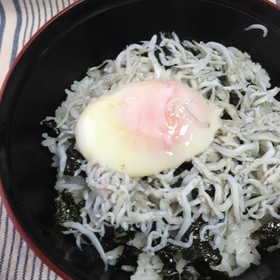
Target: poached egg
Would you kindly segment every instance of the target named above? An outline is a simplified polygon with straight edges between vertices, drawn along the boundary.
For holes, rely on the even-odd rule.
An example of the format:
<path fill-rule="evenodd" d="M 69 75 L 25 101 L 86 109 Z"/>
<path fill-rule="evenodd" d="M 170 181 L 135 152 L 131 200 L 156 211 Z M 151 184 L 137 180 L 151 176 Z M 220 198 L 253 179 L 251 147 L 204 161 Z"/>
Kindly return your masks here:
<path fill-rule="evenodd" d="M 216 132 L 220 126 L 219 110 L 195 90 L 180 82 L 173 80 L 156 79 L 130 83 L 117 90 L 111 90 L 98 98 L 94 98 L 84 109 L 77 122 L 75 133 L 77 149 L 89 161 L 107 166 L 112 170 L 119 171 L 126 170 L 130 176 L 135 177 L 152 175 L 170 168 L 175 168 L 185 161 L 189 161 L 193 157 L 207 149 L 213 140 Z"/>

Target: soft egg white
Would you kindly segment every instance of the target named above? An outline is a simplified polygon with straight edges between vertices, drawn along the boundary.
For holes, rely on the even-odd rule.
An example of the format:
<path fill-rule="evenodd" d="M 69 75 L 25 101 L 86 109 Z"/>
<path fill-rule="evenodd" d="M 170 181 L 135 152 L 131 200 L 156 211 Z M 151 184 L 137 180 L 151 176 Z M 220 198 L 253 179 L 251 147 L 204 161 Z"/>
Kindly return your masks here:
<path fill-rule="evenodd" d="M 130 176 L 135 177 L 152 175 L 169 168 L 174 168 L 207 149 L 213 140 L 216 132 L 220 126 L 219 111 L 197 92 L 186 85 L 178 81 L 157 79 L 128 84 L 119 90 L 113 90 L 90 102 L 86 107 L 78 120 L 75 133 L 78 149 L 87 160 L 107 166 L 113 170 L 119 171 L 126 170 Z"/>

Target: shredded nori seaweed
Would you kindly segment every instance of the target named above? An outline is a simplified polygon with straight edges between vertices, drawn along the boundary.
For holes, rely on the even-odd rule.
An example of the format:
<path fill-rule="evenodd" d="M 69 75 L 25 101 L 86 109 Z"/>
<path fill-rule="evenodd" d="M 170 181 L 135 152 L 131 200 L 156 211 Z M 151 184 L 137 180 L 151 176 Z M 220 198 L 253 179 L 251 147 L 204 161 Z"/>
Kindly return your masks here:
<path fill-rule="evenodd" d="M 116 264 L 116 268 L 120 268 L 123 265 L 128 265 L 136 268 L 137 266 L 137 262 L 139 255 L 142 251 L 133 246 L 130 246 L 126 244 L 126 246 L 125 246 L 122 254 L 119 258 Z"/>
<path fill-rule="evenodd" d="M 190 274 L 186 269 L 180 275 L 176 268 L 176 263 L 173 257 L 179 252 L 181 252 L 183 256 L 191 266 L 192 266 L 203 276 L 212 276 L 212 279 L 227 279 L 224 273 L 213 271 L 210 267 L 210 265 L 217 265 L 221 262 L 221 257 L 218 249 L 213 250 L 210 243 L 211 237 L 206 235 L 206 241 L 201 241 L 200 238 L 199 231 L 205 222 L 200 218 L 195 222 L 193 223 L 183 238 L 185 242 L 190 233 L 193 232 L 193 244 L 190 248 L 186 249 L 173 245 L 169 244 L 157 253 L 164 265 L 164 266 L 160 274 L 163 280 L 203 279 L 195 277 L 189 278 Z M 117 261 L 115 268 L 121 268 L 122 265 L 129 265 L 136 268 L 139 255 L 141 250 L 129 245 L 129 242 L 135 237 L 135 233 L 139 230 L 134 227 L 130 227 L 127 231 L 121 228 L 115 229 L 112 227 L 106 227 L 105 236 L 101 238 L 101 242 L 106 252 L 112 250 L 118 246 L 124 246 L 123 252 Z M 81 206 L 76 204 L 71 194 L 65 191 L 59 193 L 55 200 L 56 212 L 56 222 L 61 225 L 63 222 L 72 220 L 73 221 L 81 222 L 80 213 L 79 211 Z M 95 262 L 99 260 L 99 255 L 93 245 L 86 245 L 83 249 L 83 253 L 90 262 Z"/>
<path fill-rule="evenodd" d="M 139 249 L 133 246 L 129 246 L 129 241 L 133 239 L 135 235 L 136 231 L 134 227 L 132 227 L 127 231 L 125 231 L 121 228 L 116 229 L 113 238 L 114 243 L 120 246 L 120 245 L 124 246 L 124 249 L 122 254 L 118 260 L 115 266 L 120 268 L 123 265 L 129 265 L 136 268 L 137 266 L 137 262 L 139 255 L 142 251 Z"/>
<path fill-rule="evenodd" d="M 161 272 L 162 279 L 165 280 L 180 280 L 180 276 L 179 272 L 175 269 L 177 268 L 175 266 L 174 269 L 168 268 L 167 269 L 165 265 Z"/>
<path fill-rule="evenodd" d="M 178 248 L 176 246 L 169 244 L 164 248 L 162 249 L 157 253 L 160 258 L 164 264 L 168 264 L 170 266 L 176 266 L 175 259 L 174 261 L 174 256 L 177 252 Z"/>
<path fill-rule="evenodd" d="M 228 86 L 229 84 L 228 79 L 226 75 L 222 75 L 218 77 L 218 78 L 220 82 L 223 86 Z"/>
<path fill-rule="evenodd" d="M 232 120 L 231 116 L 225 111 L 224 111 L 222 116 L 221 119 L 226 120 Z"/>
<path fill-rule="evenodd" d="M 164 265 L 162 270 L 160 274 L 163 280 L 175 280 L 180 279 L 180 276 L 177 270 L 176 269 L 176 263 L 174 259 L 174 257 L 176 254 L 179 248 L 170 244 L 169 244 L 164 248 L 162 249 L 157 253 L 161 260 Z"/>
<path fill-rule="evenodd" d="M 133 240 L 135 236 L 135 233 L 139 231 L 137 230 L 132 226 L 126 231 L 122 228 L 120 227 L 116 229 L 107 226 L 105 231 L 105 235 L 102 237 L 101 242 L 106 251 L 108 251 L 112 250 L 118 246 L 122 245 L 126 247 L 129 242 L 129 241 Z"/>
<path fill-rule="evenodd" d="M 240 100 L 240 99 L 237 94 L 237 93 L 233 91 L 231 92 L 230 93 L 230 101 L 229 99 L 230 104 L 235 105 L 233 106 L 237 106 Z"/>
<path fill-rule="evenodd" d="M 61 192 L 57 192 L 54 201 L 54 205 L 53 226 L 48 233 L 50 237 L 53 241 L 57 249 L 61 250 L 65 250 L 67 246 L 65 236 L 62 232 L 65 228 L 63 227 L 63 223 L 69 221 L 82 222 L 80 215 L 80 209 L 84 206 L 84 202 L 76 204 L 73 197 L 71 193 L 65 190 Z"/>
<path fill-rule="evenodd" d="M 66 175 L 74 176 L 76 170 L 77 171 L 79 169 L 84 160 L 84 157 L 75 149 L 74 144 L 71 144 L 66 151 L 67 159 L 65 168 L 64 173 Z"/>
<path fill-rule="evenodd" d="M 198 188 L 194 188 L 191 192 L 192 199 L 196 199 L 199 193 L 199 192 Z"/>
<path fill-rule="evenodd" d="M 206 232 L 204 236 L 205 240 L 206 241 L 202 241 L 200 238 L 200 230 L 203 226 L 205 223 L 202 219 L 201 217 L 194 222 L 192 224 L 185 234 L 182 238 L 183 241 L 188 241 L 188 239 L 191 233 L 193 233 L 193 243 L 191 247 L 186 249 L 182 250 L 183 255 L 186 259 L 187 260 L 194 264 L 197 262 L 206 262 L 207 264 L 215 266 L 220 264 L 222 260 L 222 257 L 220 253 L 219 249 L 213 249 L 210 243 L 212 238 Z"/>
<path fill-rule="evenodd" d="M 205 223 L 202 218 L 198 218 L 190 227 L 182 238 L 182 242 L 187 242 L 189 237 L 192 232 L 193 234 L 193 245 L 189 248 L 184 248 L 169 244 L 164 248 L 157 253 L 163 262 L 164 266 L 161 272 L 162 279 L 189 279 L 181 277 L 187 277 L 190 272 L 184 272 L 183 276 L 179 275 L 176 269 L 176 265 L 174 257 L 178 252 L 181 252 L 183 257 L 187 261 L 189 265 L 193 266 L 201 276 L 205 277 L 208 276 L 212 276 L 212 279 L 218 280 L 221 279 L 228 279 L 228 274 L 212 270 L 210 266 L 216 266 L 220 264 L 222 259 L 219 249 L 213 249 L 211 245 L 212 237 L 205 233 L 205 241 L 200 240 L 200 230 Z"/>
<path fill-rule="evenodd" d="M 77 205 L 74 200 L 72 194 L 64 190 L 64 191 L 58 193 L 54 201 L 55 211 L 55 220 L 56 224 L 62 226 L 63 223 L 68 221 L 81 222 L 82 222 L 82 220 L 80 216 L 80 210 L 82 206 L 82 203 L 81 205 Z"/>
<path fill-rule="evenodd" d="M 130 226 L 126 231 L 121 227 L 120 227 L 115 230 L 115 234 L 114 239 L 117 244 L 126 244 L 134 239 L 135 235 L 138 231 L 134 226 Z"/>
<path fill-rule="evenodd" d="M 205 237 L 205 241 L 200 240 L 200 229 L 205 223 L 200 216 L 193 224 L 192 224 L 186 233 L 183 237 L 182 240 L 186 242 L 188 239 L 191 233 L 193 233 L 193 243 L 191 247 L 186 249 L 182 249 L 182 254 L 185 259 L 197 270 L 200 275 L 205 276 L 212 276 L 212 278 L 216 280 L 221 279 L 227 279 L 228 276 L 224 273 L 212 270 L 210 266 L 216 266 L 220 264 L 222 260 L 222 257 L 218 248 L 213 250 L 211 243 L 212 237 L 206 233 L 204 237 Z"/>
<path fill-rule="evenodd" d="M 160 58 L 159 55 L 161 51 L 161 49 L 166 57 L 172 55 L 172 53 L 166 46 L 162 46 L 160 51 L 159 49 L 155 50 L 155 55 L 159 62 L 160 62 Z M 167 31 L 168 32 L 161 32 L 157 34 L 157 45 L 159 45 L 161 41 L 161 34 L 163 34 L 165 38 L 172 39 L 173 39 L 173 36 L 171 32 Z M 172 67 L 178 65 L 175 63 L 169 66 L 163 65 L 162 65 L 166 70 L 172 68 Z"/>
<path fill-rule="evenodd" d="M 280 220 L 276 219 L 277 218 L 273 218 L 256 231 L 251 234 L 252 239 L 255 239 L 259 241 L 259 246 L 258 246 L 260 250 L 266 250 L 271 246 L 277 245 L 280 239 Z"/>
<path fill-rule="evenodd" d="M 207 189 L 209 190 L 206 190 L 206 192 L 212 199 L 214 197 L 215 193 L 215 189 L 214 185 L 209 185 L 211 186 Z"/>
<path fill-rule="evenodd" d="M 43 130 L 47 133 L 49 137 L 54 137 L 52 138 L 58 137 L 59 133 L 60 135 L 60 131 L 57 127 L 57 122 L 56 124 L 55 120 L 43 120 L 41 124 L 43 128 Z"/>
<path fill-rule="evenodd" d="M 191 170 L 191 169 L 193 166 L 194 165 L 190 162 L 184 161 L 186 162 L 184 162 L 178 167 L 174 170 L 173 175 L 176 176 L 180 175 L 180 174 L 186 170 Z"/>
<path fill-rule="evenodd" d="M 199 276 L 194 275 L 193 273 L 185 269 L 184 269 L 180 275 L 180 280 L 203 280 L 203 278 Z"/>
<path fill-rule="evenodd" d="M 183 181 L 183 178 L 179 178 L 176 182 L 170 185 L 171 188 L 179 188 L 181 185 Z"/>
<path fill-rule="evenodd" d="M 100 256 L 95 247 L 91 245 L 85 245 L 83 248 L 83 254 L 89 262 L 93 263 L 98 261 L 100 260 Z"/>

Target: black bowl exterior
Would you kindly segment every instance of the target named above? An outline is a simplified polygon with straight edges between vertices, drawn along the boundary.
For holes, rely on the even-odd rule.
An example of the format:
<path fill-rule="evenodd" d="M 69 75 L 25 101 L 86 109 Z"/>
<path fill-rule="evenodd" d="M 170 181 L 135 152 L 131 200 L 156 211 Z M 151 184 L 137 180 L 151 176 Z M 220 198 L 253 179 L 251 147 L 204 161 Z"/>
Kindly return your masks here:
<path fill-rule="evenodd" d="M 88 1 L 84 0 L 77 3 L 47 24 L 32 40 L 17 59 L 2 89 L 2 96 L 0 112 L 0 160 L 2 187 L 0 187 L 4 202 L 16 226 L 36 253 L 55 271 L 65 279 L 129 279 L 129 275 L 119 271 L 117 273 L 110 271 L 104 274 L 102 264 L 94 267 L 88 262 L 77 248 L 72 237 L 65 238 L 66 247 L 58 249 L 50 231 L 53 225 L 53 203 L 55 176 L 56 171 L 51 166 L 51 154 L 40 144 L 42 140 L 40 122 L 48 115 L 53 115 L 55 110 L 65 97 L 64 89 L 69 88 L 72 82 L 85 76 L 87 68 L 97 65 L 107 58 L 113 58 L 129 44 L 150 39 L 152 35 L 161 31 L 175 31 L 181 39 L 192 39 L 200 41 L 217 41 L 227 46 L 234 46 L 251 54 L 253 60 L 260 62 L 270 75 L 273 85 L 280 85 L 280 52 L 278 51 L 280 43 L 280 11 L 265 1 L 253 0 L 124 0 L 107 1 L 94 0 Z M 254 279 L 264 271 L 268 271 L 266 276 L 269 276 L 271 271 L 277 272 L 280 252 L 273 253 L 273 258 L 264 258 L 262 265 L 249 271 L 238 279 Z M 263 24 L 268 30 L 268 36 L 263 39 L 261 30 L 244 31 L 246 27 L 254 23 Z"/>

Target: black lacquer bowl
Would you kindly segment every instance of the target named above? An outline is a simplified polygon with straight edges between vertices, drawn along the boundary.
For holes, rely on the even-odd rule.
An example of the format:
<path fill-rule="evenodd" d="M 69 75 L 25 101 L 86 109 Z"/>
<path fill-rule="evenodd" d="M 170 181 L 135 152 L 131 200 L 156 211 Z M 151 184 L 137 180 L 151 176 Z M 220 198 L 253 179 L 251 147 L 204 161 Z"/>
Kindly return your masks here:
<path fill-rule="evenodd" d="M 217 41 L 227 46 L 231 45 L 249 53 L 254 61 L 260 62 L 270 75 L 272 84 L 280 86 L 280 10 L 266 1 L 256 0 L 113 0 L 90 0 L 77 2 L 48 23 L 34 36 L 18 57 L 5 81 L 1 91 L 0 124 L 0 139 L 1 195 L 9 214 L 18 230 L 38 256 L 56 272 L 65 279 L 129 279 L 129 275 L 116 270 L 104 273 L 102 266 L 93 266 L 87 263 L 77 248 L 73 239 L 66 239 L 67 247 L 58 251 L 50 234 L 52 223 L 53 186 L 55 182 L 55 171 L 51 166 L 51 156 L 42 145 L 40 121 L 48 115 L 53 115 L 55 110 L 65 97 L 64 89 L 69 87 L 73 81 L 84 77 L 88 67 L 98 64 L 108 58 L 113 58 L 128 44 L 150 39 L 152 35 L 161 31 L 176 31 L 180 38 L 207 41 Z M 250 270 L 236 279 L 280 279 L 280 250 L 263 257 L 261 265 Z M 257 23 L 266 26 L 269 34 L 264 39 L 260 30 L 245 32 L 244 28 Z"/>

